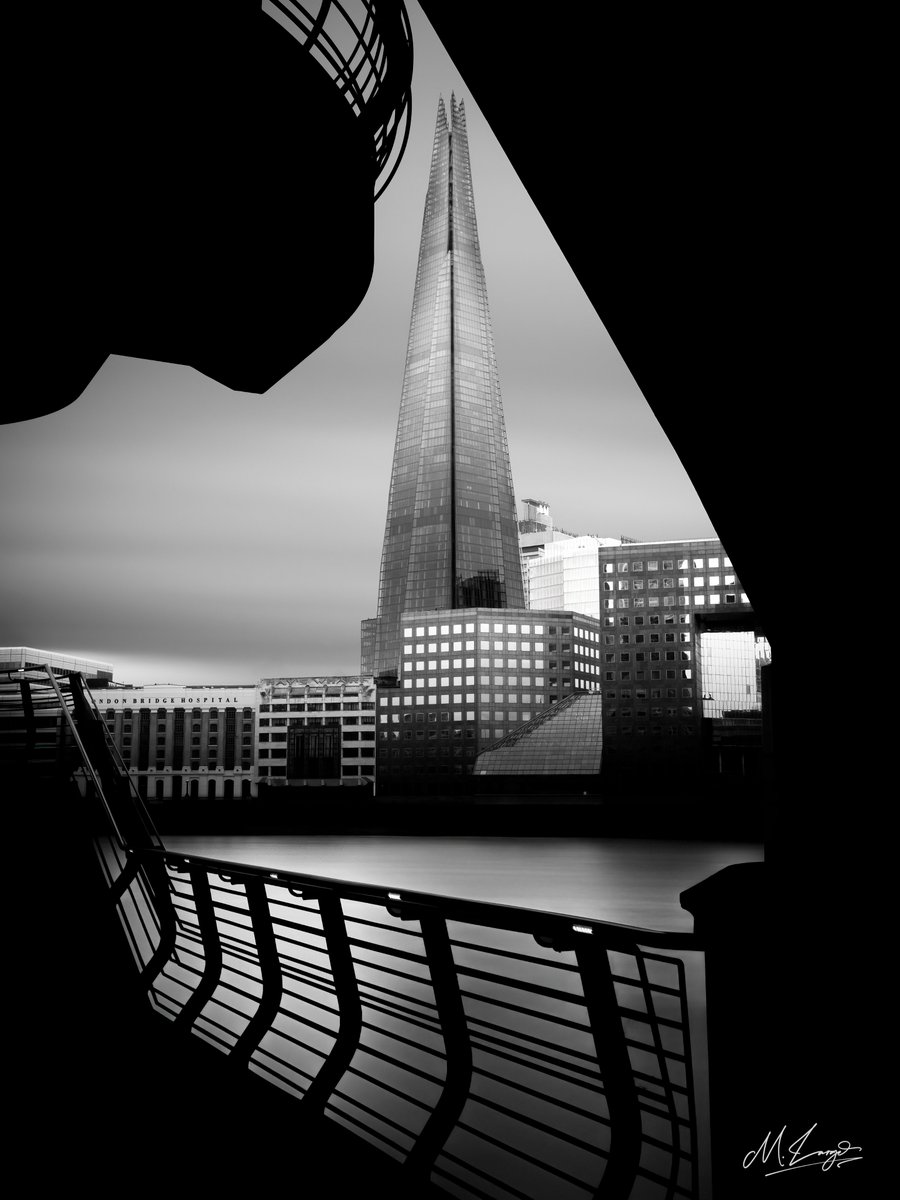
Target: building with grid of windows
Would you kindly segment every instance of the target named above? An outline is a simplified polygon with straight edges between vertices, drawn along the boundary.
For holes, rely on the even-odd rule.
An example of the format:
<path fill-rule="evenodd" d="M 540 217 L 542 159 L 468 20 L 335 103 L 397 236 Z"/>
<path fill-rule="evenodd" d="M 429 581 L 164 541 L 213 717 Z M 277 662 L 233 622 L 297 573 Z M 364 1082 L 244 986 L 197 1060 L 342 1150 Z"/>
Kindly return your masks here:
<path fill-rule="evenodd" d="M 375 776 L 375 680 L 370 676 L 267 677 L 260 680 L 255 697 L 258 703 L 257 752 L 259 785 L 271 787 L 335 787 L 373 784 Z"/>
<path fill-rule="evenodd" d="M 599 690 L 600 681 L 590 670 L 602 648 L 600 621 L 567 611 L 536 611 L 524 609 L 473 608 L 469 609 L 402 613 L 401 659 L 396 687 L 379 687 L 377 706 L 378 787 L 388 792 L 448 787 L 473 773 L 478 754 L 566 697 Z"/>
<path fill-rule="evenodd" d="M 464 107 L 452 97 L 448 111 L 439 103 L 423 222 L 383 544 L 377 615 L 362 622 L 361 669 L 386 681 L 396 677 L 401 654 L 401 614 L 426 610 L 523 609 L 525 604 L 519 552 L 515 503 L 489 310 L 475 214 Z"/>
<path fill-rule="evenodd" d="M 758 674 L 754 664 L 752 690 L 743 665 L 736 674 L 739 643 L 743 657 L 760 664 L 768 658 L 768 648 L 750 602 L 719 539 L 631 543 L 598 548 L 602 637 L 601 658 L 590 667 L 602 686 L 604 705 L 604 744 L 607 770 L 614 774 L 621 768 L 671 771 L 680 765 L 695 771 L 703 749 L 703 720 L 721 717 L 723 711 L 710 704 L 714 687 L 723 697 L 728 679 L 728 707 L 759 711 Z M 735 642 L 735 634 L 743 634 L 743 641 Z"/>
<path fill-rule="evenodd" d="M 225 686 L 168 684 L 141 686 L 92 686 L 92 695 L 141 796 L 150 800 L 177 800 L 183 798 L 211 798 L 248 797 L 256 795 L 254 752 L 257 689 L 251 685 Z"/>

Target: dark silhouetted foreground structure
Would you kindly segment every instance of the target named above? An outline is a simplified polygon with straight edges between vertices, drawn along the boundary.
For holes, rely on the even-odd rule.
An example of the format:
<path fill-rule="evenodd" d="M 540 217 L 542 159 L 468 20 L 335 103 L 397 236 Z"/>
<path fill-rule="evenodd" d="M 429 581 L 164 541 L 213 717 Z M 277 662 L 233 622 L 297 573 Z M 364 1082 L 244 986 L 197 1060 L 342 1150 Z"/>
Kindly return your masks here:
<path fill-rule="evenodd" d="M 24 382 L 10 388 L 3 419 L 29 419 L 61 408 L 75 400 L 110 353 L 184 363 L 235 389 L 263 393 L 323 342 L 352 314 L 367 291 L 373 266 L 373 199 L 390 178 L 405 145 L 409 115 L 412 50 L 407 14 L 401 0 L 365 0 L 353 6 L 304 4 L 296 0 L 199 6 L 166 0 L 146 7 L 106 3 L 56 9 L 47 28 L 31 34 L 40 49 L 38 91 L 47 121 L 24 126 L 33 142 L 19 144 L 17 269 L 14 278 L 17 366 Z"/>

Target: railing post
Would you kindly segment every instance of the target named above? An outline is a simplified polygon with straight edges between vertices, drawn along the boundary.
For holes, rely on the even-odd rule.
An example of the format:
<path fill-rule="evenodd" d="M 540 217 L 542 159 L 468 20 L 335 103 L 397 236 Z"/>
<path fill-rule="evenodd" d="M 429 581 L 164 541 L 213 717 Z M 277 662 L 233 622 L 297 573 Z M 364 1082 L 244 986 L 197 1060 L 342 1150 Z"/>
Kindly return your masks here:
<path fill-rule="evenodd" d="M 306 1109 L 321 1112 L 348 1066 L 359 1045 L 362 1031 L 362 1009 L 359 989 L 340 898 L 336 895 L 322 892 L 317 896 L 319 911 L 338 1005 L 339 1025 L 338 1034 L 331 1051 L 307 1090 L 301 1102 Z M 304 889 L 305 896 L 312 893 Z"/>
<path fill-rule="evenodd" d="M 598 1200 L 624 1200 L 631 1195 L 641 1154 L 642 1127 L 636 1088 L 607 952 L 604 947 L 585 943 L 592 939 L 581 939 L 574 946 L 585 1002 L 610 1120 L 610 1151 L 603 1177 L 595 1193 Z"/>
<path fill-rule="evenodd" d="M 204 967 L 202 976 L 192 994 L 175 1020 L 176 1027 L 190 1028 L 213 994 L 220 980 L 223 962 L 222 950 L 207 870 L 200 866 L 191 863 L 188 872 L 197 919 L 200 931 L 204 955 Z"/>
<path fill-rule="evenodd" d="M 281 965 L 267 897 L 265 878 L 259 874 L 243 878 L 261 974 L 262 992 L 257 1010 L 230 1052 L 230 1061 L 236 1067 L 246 1066 L 264 1034 L 271 1027 L 281 1003 L 283 988 Z"/>
<path fill-rule="evenodd" d="M 467 1022 L 445 919 L 435 914 L 424 914 L 419 921 L 445 1048 L 446 1076 L 443 1091 L 406 1161 L 405 1168 L 409 1173 L 426 1179 L 437 1156 L 458 1121 L 470 1090 L 472 1074 L 472 1053 Z"/>
<path fill-rule="evenodd" d="M 744 1170 L 743 1157 L 759 1143 L 772 1122 L 778 1121 L 778 1078 L 765 1079 L 765 1064 L 769 1054 L 766 1042 L 770 1007 L 780 985 L 769 954 L 779 933 L 767 918 L 765 863 L 746 863 L 729 866 L 681 893 L 681 905 L 694 916 L 695 932 L 705 949 L 709 1078 L 710 1141 L 713 1195 L 737 1199 L 759 1195 L 762 1174 Z"/>

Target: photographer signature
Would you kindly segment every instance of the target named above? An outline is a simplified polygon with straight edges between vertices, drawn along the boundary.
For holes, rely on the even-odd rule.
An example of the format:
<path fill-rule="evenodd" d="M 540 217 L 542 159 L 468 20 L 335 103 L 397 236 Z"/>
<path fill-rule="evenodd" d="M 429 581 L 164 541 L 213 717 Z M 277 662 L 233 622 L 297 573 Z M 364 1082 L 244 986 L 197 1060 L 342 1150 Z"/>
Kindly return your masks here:
<path fill-rule="evenodd" d="M 774 1153 L 778 1166 L 765 1173 L 766 1177 L 806 1167 L 820 1167 L 824 1172 L 835 1166 L 840 1167 L 850 1162 L 861 1160 L 863 1155 L 850 1153 L 861 1150 L 861 1146 L 856 1146 L 845 1140 L 840 1141 L 836 1148 L 803 1152 L 807 1140 L 817 1126 L 815 1122 L 808 1130 L 789 1145 L 784 1153 L 782 1149 L 782 1141 L 786 1133 L 786 1126 L 773 1138 L 771 1130 L 766 1134 L 760 1146 L 744 1155 L 743 1166 L 746 1170 L 759 1160 L 765 1165 Z"/>

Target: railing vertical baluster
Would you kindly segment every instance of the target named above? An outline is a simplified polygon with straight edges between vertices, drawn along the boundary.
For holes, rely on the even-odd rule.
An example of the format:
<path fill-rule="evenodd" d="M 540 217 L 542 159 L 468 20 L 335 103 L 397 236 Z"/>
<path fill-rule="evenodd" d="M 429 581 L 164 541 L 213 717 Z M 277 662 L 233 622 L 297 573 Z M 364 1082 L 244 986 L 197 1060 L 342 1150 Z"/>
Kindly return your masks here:
<path fill-rule="evenodd" d="M 608 1109 L 610 1125 L 610 1146 L 608 1162 L 602 1179 L 595 1193 L 596 1200 L 625 1200 L 631 1193 L 640 1159 L 642 1135 L 640 1112 L 634 1077 L 625 1038 L 607 952 L 581 941 L 575 946 L 575 955 L 582 982 L 584 997 Z"/>
<path fill-rule="evenodd" d="M 302 1104 L 308 1109 L 322 1110 L 359 1046 L 362 1026 L 362 1011 L 358 985 L 340 899 L 336 894 L 323 894 L 317 899 L 339 1010 L 339 1032 L 332 1050 L 302 1099 Z"/>
<path fill-rule="evenodd" d="M 174 952 L 177 929 L 177 917 L 171 895 L 169 879 L 164 858 L 148 854 L 141 863 L 151 889 L 157 918 L 159 922 L 160 939 L 157 948 L 141 972 L 140 979 L 149 989 L 158 974 Z"/>
<path fill-rule="evenodd" d="M 117 903 L 137 876 L 141 864 L 139 857 L 135 852 L 129 852 L 124 866 L 115 880 L 111 883 L 108 894 L 111 902 Z"/>
<path fill-rule="evenodd" d="M 472 1076 L 472 1052 L 467 1022 L 445 918 L 429 914 L 422 917 L 420 924 L 445 1049 L 446 1077 L 443 1091 L 406 1161 L 405 1170 L 420 1176 L 426 1176 L 457 1122 L 468 1097 Z"/>
<path fill-rule="evenodd" d="M 20 683 L 20 691 L 22 696 L 25 731 L 24 762 L 26 766 L 35 753 L 36 745 L 36 722 L 33 699 L 30 684 L 27 679 L 22 679 Z"/>
<path fill-rule="evenodd" d="M 222 950 L 207 871 L 202 867 L 192 864 L 188 872 L 191 885 L 194 904 L 201 935 L 204 954 L 204 969 L 193 993 L 184 1006 L 175 1021 L 176 1027 L 189 1028 L 211 997 L 220 980 L 223 961 Z"/>
<path fill-rule="evenodd" d="M 269 907 L 264 876 L 255 875 L 243 877 L 261 974 L 262 992 L 257 1010 L 231 1050 L 229 1058 L 235 1067 L 245 1066 L 266 1031 L 271 1027 L 280 1006 L 283 987 L 281 965 Z"/>

